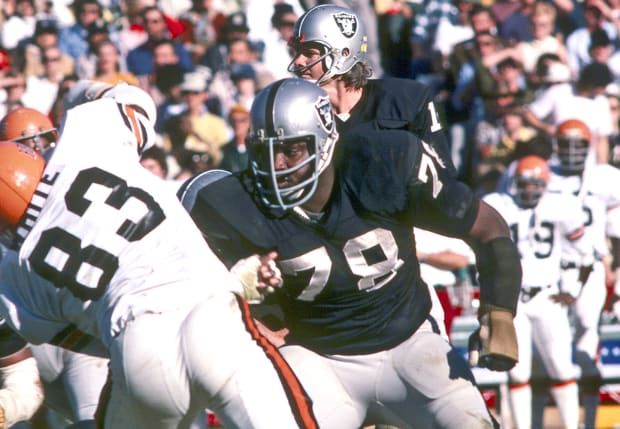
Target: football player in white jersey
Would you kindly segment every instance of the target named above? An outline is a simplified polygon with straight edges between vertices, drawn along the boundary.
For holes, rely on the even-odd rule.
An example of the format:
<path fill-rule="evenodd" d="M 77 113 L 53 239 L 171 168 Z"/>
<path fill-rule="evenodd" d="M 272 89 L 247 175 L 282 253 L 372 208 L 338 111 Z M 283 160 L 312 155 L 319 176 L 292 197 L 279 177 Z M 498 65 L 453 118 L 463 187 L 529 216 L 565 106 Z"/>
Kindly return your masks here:
<path fill-rule="evenodd" d="M 162 186 L 160 181 L 138 163 L 139 152 L 146 146 L 155 119 L 153 105 L 140 95 L 134 98 L 99 97 L 113 94 L 120 88 L 83 85 L 73 95 L 78 105 L 68 111 L 57 146 L 47 164 L 29 147 L 13 142 L 0 142 L 1 199 L 0 219 L 4 225 L 16 228 L 15 248 L 19 250 L 17 263 L 2 263 L 0 311 L 12 327 L 32 343 L 51 342 L 68 347 L 89 347 L 91 335 L 102 343 L 110 360 L 110 386 L 108 398 L 99 405 L 102 428 L 187 428 L 201 409 L 211 408 L 227 428 L 280 428 L 317 427 L 308 397 L 277 349 L 260 335 L 249 314 L 248 303 L 237 294 L 241 286 L 212 252 L 174 194 Z M 20 280 L 34 271 L 54 286 L 32 288 Z"/>
<path fill-rule="evenodd" d="M 101 391 L 107 378 L 108 359 L 68 350 L 51 344 L 40 344 L 29 346 L 36 363 L 45 392 L 45 405 L 75 424 L 84 426 L 93 422 Z M 57 130 L 47 116 L 35 109 L 23 107 L 11 111 L 4 116 L 0 122 L 0 140 L 9 140 L 22 143 L 41 153 L 45 152 L 55 147 L 58 136 Z M 23 402 L 35 403 L 32 397 L 25 397 Z M 43 281 L 37 276 L 31 276 L 26 280 Z M 15 252 L 11 251 L 9 258 L 16 258 Z M 20 400 L 15 398 L 16 404 Z"/>
<path fill-rule="evenodd" d="M 592 135 L 586 124 L 578 119 L 569 119 L 559 124 L 556 135 L 556 152 L 558 165 L 552 169 L 552 174 L 549 186 L 550 191 L 579 196 L 581 200 L 587 217 L 585 231 L 588 241 L 592 242 L 595 260 L 587 281 L 572 307 L 575 326 L 575 361 L 581 367 L 580 386 L 580 393 L 585 414 L 585 428 L 595 428 L 596 414 L 599 400 L 600 374 L 598 367 L 599 321 L 606 297 L 604 257 L 609 251 L 606 239 L 607 210 L 620 205 L 620 170 L 607 164 L 586 165 L 586 159 L 592 140 Z M 576 252 L 567 252 L 563 257 L 564 277 L 575 277 L 580 261 Z"/>
<path fill-rule="evenodd" d="M 523 276 L 522 290 L 515 320 L 519 346 L 519 362 L 509 373 L 510 402 L 515 428 L 519 429 L 532 427 L 532 393 L 531 384 L 533 348 L 537 350 L 552 381 L 551 393 L 557 405 L 564 428 L 577 429 L 579 421 L 579 403 L 576 376 L 571 357 L 572 337 L 567 306 L 557 298 L 578 295 L 580 284 L 576 282 L 569 284 L 560 282 L 562 247 L 568 244 L 563 239 L 569 240 L 581 256 L 580 265 L 589 266 L 592 262 L 592 248 L 584 238 L 584 225 L 585 221 L 580 200 L 573 195 L 545 192 L 550 178 L 550 171 L 545 159 L 530 155 L 519 160 L 509 193 L 492 193 L 482 198 L 502 214 L 509 226 L 520 253 Z"/>

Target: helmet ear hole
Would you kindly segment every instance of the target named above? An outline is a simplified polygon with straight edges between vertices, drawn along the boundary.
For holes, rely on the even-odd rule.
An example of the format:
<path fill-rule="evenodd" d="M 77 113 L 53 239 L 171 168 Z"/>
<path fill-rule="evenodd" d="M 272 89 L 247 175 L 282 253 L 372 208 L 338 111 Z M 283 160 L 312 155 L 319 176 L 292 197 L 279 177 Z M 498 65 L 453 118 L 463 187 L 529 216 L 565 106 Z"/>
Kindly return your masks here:
<path fill-rule="evenodd" d="M 348 48 L 344 48 L 342 51 L 342 56 L 344 57 L 348 57 L 350 54 L 350 50 Z"/>

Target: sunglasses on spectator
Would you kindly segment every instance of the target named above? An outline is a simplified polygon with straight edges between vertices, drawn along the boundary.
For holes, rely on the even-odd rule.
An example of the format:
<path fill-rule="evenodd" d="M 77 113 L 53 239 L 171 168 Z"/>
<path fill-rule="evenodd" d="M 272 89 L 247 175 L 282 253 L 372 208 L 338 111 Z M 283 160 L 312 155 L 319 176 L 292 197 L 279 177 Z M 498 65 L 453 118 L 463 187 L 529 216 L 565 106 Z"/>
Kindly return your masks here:
<path fill-rule="evenodd" d="M 295 22 L 291 21 L 281 21 L 283 22 L 279 22 L 277 26 L 280 27 L 290 27 L 292 28 L 295 24 Z"/>
<path fill-rule="evenodd" d="M 99 8 L 95 7 L 93 8 L 85 8 L 80 11 L 80 14 L 99 14 Z"/>
<path fill-rule="evenodd" d="M 60 61 L 61 58 L 59 56 L 57 57 L 44 57 L 43 56 L 42 61 L 45 65 L 45 63 L 57 62 Z"/>
<path fill-rule="evenodd" d="M 245 123 L 249 122 L 249 117 L 245 117 L 241 118 L 231 118 L 230 122 L 234 124 L 237 123 Z"/>

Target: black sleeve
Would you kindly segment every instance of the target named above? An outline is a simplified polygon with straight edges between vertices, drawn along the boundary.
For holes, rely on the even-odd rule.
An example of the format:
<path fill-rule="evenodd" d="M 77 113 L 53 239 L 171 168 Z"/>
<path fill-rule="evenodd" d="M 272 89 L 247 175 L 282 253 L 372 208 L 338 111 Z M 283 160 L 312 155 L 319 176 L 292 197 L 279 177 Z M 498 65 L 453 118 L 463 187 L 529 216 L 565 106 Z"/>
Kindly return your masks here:
<path fill-rule="evenodd" d="M 453 174 L 449 165 L 433 146 L 422 143 L 418 152 L 414 154 L 415 158 L 408 180 L 408 195 L 409 207 L 408 212 L 416 226 L 447 236 L 462 238 L 468 234 L 477 216 L 479 204 L 479 200 L 467 185 L 457 180 Z"/>
<path fill-rule="evenodd" d="M 386 79 L 383 85 L 386 96 L 390 101 L 383 101 L 377 118 L 378 128 L 387 129 L 395 129 L 401 127 L 399 119 L 406 125 L 406 129 L 431 146 L 444 160 L 446 167 L 446 174 L 455 177 L 456 171 L 451 158 L 445 124 L 445 114 L 443 106 L 434 100 L 431 87 L 409 79 Z"/>

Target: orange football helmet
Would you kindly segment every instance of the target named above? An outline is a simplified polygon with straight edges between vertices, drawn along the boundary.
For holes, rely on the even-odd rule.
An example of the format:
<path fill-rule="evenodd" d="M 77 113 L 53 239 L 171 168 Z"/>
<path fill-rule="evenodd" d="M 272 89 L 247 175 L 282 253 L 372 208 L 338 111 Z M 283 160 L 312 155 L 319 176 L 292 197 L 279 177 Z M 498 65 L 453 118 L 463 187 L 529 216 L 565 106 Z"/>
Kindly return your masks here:
<path fill-rule="evenodd" d="M 45 161 L 42 156 L 30 147 L 17 142 L 5 141 L 0 141 L 0 196 L 0 220 L 12 226 L 16 226 L 24 214 L 38 185 L 45 166 Z"/>
<path fill-rule="evenodd" d="M 538 204 L 544 193 L 551 176 L 549 167 L 546 160 L 537 156 L 531 155 L 523 158 L 518 162 L 514 178 L 514 198 L 517 205 L 523 208 L 533 208 Z"/>
<path fill-rule="evenodd" d="M 556 149 L 562 173 L 569 174 L 580 174 L 583 172 L 592 137 L 589 127 L 582 121 L 577 119 L 570 119 L 561 123 L 558 127 L 556 135 Z"/>
<path fill-rule="evenodd" d="M 9 140 L 19 142 L 27 145 L 40 152 L 43 152 L 51 147 L 54 147 L 58 136 L 57 131 L 52 122 L 47 116 L 35 109 L 25 107 L 21 107 L 7 113 L 0 123 L 0 140 Z"/>

